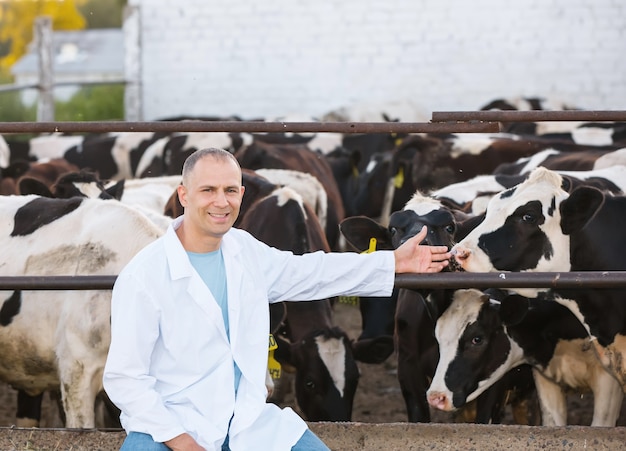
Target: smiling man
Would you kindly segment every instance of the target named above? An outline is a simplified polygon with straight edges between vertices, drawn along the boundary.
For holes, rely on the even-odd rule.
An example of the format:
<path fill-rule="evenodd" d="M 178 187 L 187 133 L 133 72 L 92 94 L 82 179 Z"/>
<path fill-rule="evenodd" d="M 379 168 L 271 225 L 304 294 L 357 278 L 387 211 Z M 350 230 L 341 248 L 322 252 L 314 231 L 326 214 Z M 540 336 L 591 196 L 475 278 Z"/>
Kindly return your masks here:
<path fill-rule="evenodd" d="M 425 229 L 394 251 L 381 251 L 369 254 L 317 252 L 299 255 L 269 247 L 246 232 L 232 227 L 238 216 L 244 191 L 241 170 L 235 158 L 227 151 L 211 148 L 197 151 L 186 159 L 183 169 L 183 183 L 177 191 L 185 213 L 175 220 L 164 235 L 138 253 L 117 278 L 112 295 L 111 344 L 103 378 L 105 390 L 122 412 L 121 421 L 128 435 L 121 449 L 136 450 L 328 450 L 325 444 L 307 428 L 306 423 L 290 408 L 282 409 L 266 401 L 267 342 L 269 331 L 269 303 L 322 299 L 342 294 L 360 296 L 390 296 L 396 272 L 438 272 L 447 265 L 450 254 L 445 246 L 425 246 L 419 244 L 426 235 Z"/>

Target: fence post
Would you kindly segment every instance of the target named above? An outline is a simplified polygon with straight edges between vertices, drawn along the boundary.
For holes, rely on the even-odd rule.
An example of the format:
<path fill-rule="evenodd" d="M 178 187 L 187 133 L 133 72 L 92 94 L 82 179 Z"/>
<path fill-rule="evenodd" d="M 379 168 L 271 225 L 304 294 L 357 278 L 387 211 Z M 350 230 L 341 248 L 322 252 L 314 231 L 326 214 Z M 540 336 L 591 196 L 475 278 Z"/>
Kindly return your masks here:
<path fill-rule="evenodd" d="M 52 20 L 48 15 L 36 18 L 34 26 L 34 33 L 36 38 L 38 58 L 39 78 L 39 91 L 37 113 L 37 121 L 44 122 L 54 121 L 54 103 L 53 80 L 54 76 L 53 71 L 53 53 L 52 30 Z"/>
<path fill-rule="evenodd" d="M 141 50 L 140 27 L 140 16 L 138 7 L 127 5 L 124 10 L 124 18 L 123 25 L 125 44 L 125 72 L 124 109 L 126 121 L 143 121 L 142 109 L 141 76 Z"/>

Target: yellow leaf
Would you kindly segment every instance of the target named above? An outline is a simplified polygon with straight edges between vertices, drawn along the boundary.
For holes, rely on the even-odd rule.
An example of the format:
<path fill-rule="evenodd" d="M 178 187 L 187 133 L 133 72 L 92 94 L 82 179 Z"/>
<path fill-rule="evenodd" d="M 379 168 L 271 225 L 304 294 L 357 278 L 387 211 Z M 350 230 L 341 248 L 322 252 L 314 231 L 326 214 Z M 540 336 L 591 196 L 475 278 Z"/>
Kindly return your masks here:
<path fill-rule="evenodd" d="M 85 27 L 86 21 L 77 8 L 77 5 L 82 5 L 85 0 L 5 0 L 0 3 L 0 19 L 2 23 L 0 30 L 0 42 L 10 44 L 10 51 L 5 57 L 0 59 L 0 68 L 7 68 L 13 65 L 19 58 L 25 54 L 33 38 L 33 28 L 36 18 L 40 16 L 51 16 L 53 30 L 79 30 Z"/>

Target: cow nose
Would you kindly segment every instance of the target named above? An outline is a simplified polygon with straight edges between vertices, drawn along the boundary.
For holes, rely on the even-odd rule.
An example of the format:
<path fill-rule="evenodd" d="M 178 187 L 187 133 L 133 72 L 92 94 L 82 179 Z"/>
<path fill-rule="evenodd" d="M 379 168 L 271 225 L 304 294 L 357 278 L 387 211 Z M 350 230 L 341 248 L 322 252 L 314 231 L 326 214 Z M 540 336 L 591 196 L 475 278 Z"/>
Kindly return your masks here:
<path fill-rule="evenodd" d="M 430 405 L 435 408 L 443 411 L 447 411 L 451 410 L 451 406 L 447 396 L 443 392 L 433 391 L 435 392 L 428 393 L 427 400 Z"/>
<path fill-rule="evenodd" d="M 461 246 L 456 246 L 451 250 L 452 258 L 454 259 L 458 262 L 460 263 L 468 258 L 471 253 L 472 252 L 468 249 Z"/>

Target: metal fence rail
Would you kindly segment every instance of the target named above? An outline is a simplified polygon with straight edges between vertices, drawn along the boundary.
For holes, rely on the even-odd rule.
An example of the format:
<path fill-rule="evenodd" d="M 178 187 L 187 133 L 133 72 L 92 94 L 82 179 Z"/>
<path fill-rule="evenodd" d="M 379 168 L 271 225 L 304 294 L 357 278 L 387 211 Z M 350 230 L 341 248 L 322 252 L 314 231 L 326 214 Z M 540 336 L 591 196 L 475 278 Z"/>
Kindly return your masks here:
<path fill-rule="evenodd" d="M 269 132 L 279 133 L 290 132 L 302 133 L 319 132 L 348 133 L 495 133 L 500 131 L 500 125 L 495 122 L 442 123 L 396 122 L 277 122 L 255 121 L 215 121 L 188 120 L 184 121 L 163 121 L 141 122 L 118 121 L 68 122 L 0 122 L 0 133 L 74 133 L 93 132 L 97 133 L 114 132 Z"/>
<path fill-rule="evenodd" d="M 397 274 L 395 280 L 395 286 L 401 288 L 417 289 L 500 288 L 626 288 L 626 271 L 586 271 L 584 272 L 518 272 L 480 273 L 458 272 L 444 272 L 432 274 Z M 0 290 L 70 290 L 111 289 L 117 276 L 113 275 L 100 275 L 96 276 L 36 276 L 0 277 Z"/>
<path fill-rule="evenodd" d="M 466 111 L 432 112 L 432 122 L 437 123 L 456 121 L 476 121 L 519 122 L 554 121 L 588 121 L 592 122 L 613 121 L 626 121 L 626 111 L 618 110 L 603 110 L 599 111 L 585 110 L 543 110 L 521 111 L 486 110 L 488 111 Z"/>

